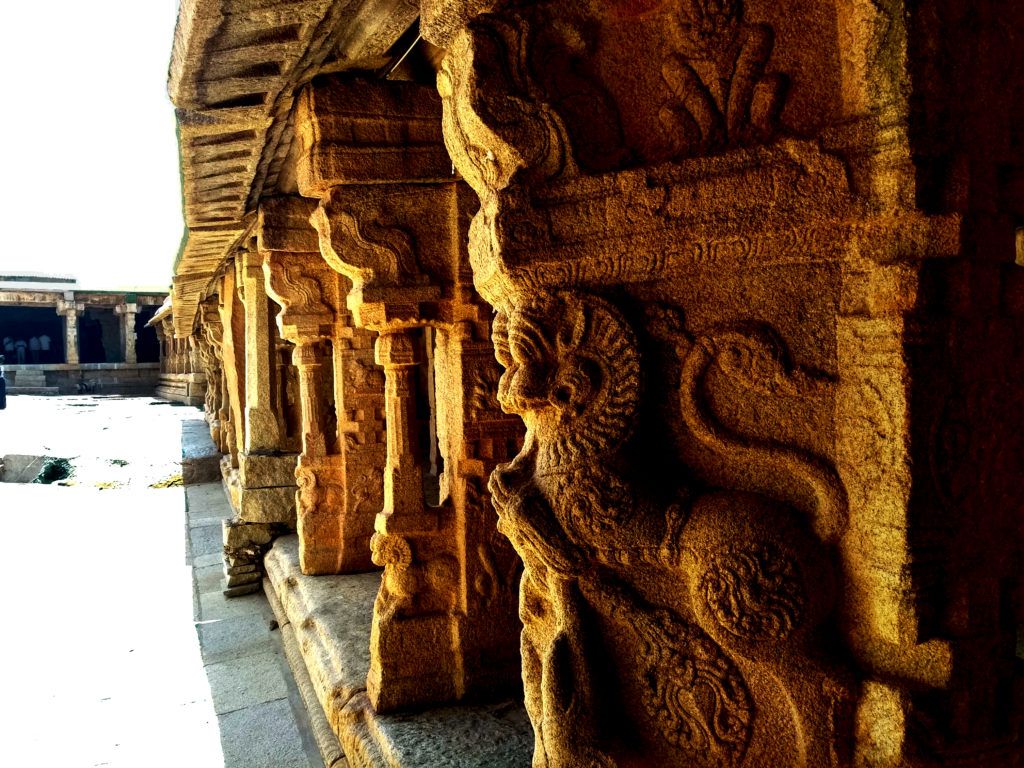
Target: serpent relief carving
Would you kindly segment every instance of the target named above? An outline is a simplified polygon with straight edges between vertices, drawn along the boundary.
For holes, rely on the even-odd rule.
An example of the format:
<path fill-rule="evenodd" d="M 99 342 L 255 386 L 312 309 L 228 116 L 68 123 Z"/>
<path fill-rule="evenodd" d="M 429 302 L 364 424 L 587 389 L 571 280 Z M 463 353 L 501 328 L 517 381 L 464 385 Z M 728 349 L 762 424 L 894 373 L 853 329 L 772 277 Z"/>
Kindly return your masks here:
<path fill-rule="evenodd" d="M 805 661 L 815 640 L 814 628 L 828 612 L 829 566 L 820 550 L 844 528 L 845 498 L 832 470 L 817 458 L 784 446 L 748 439 L 726 432 L 707 410 L 702 392 L 711 366 L 760 393 L 817 396 L 830 385 L 819 377 L 787 365 L 782 347 L 762 329 L 722 330 L 691 340 L 678 323 L 652 322 L 653 331 L 681 356 L 680 404 L 684 425 L 705 448 L 725 455 L 732 487 L 695 496 L 679 493 L 677 503 L 631 480 L 623 449 L 640 419 L 643 386 L 638 337 L 614 305 L 589 294 L 546 291 L 498 313 L 493 333 L 496 356 L 505 368 L 497 395 L 504 410 L 521 415 L 528 429 L 521 453 L 493 473 L 489 485 L 502 530 L 524 560 L 520 607 L 526 704 L 536 731 L 536 767 L 621 764 L 615 735 L 599 728 L 600 686 L 610 672 L 598 668 L 583 625 L 589 610 L 596 610 L 633 636 L 640 649 L 636 672 L 649 725 L 678 757 L 699 765 L 745 766 L 760 709 L 770 721 L 790 717 L 799 743 L 779 747 L 791 764 L 830 766 L 831 723 L 818 722 L 834 709 L 823 692 L 820 709 L 795 713 L 779 694 L 797 682 L 791 673 L 821 678 L 820 691 L 835 691 L 829 672 Z M 685 602 L 672 607 L 652 604 L 628 583 L 628 575 L 640 568 L 658 568 L 664 583 L 677 583 Z M 766 663 L 781 690 L 750 689 L 743 670 Z M 742 481 L 752 467 L 784 481 L 763 489 Z M 789 482 L 800 486 L 790 497 L 778 491 Z"/>

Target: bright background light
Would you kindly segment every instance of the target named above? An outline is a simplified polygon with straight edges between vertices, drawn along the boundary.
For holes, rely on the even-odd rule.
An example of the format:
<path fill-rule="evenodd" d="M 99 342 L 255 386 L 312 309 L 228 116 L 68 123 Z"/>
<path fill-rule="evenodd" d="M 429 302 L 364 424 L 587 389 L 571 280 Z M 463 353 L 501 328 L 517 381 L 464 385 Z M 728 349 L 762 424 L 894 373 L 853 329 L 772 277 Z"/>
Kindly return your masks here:
<path fill-rule="evenodd" d="M 0 207 L 0 271 L 30 271 L 74 274 L 82 289 L 156 288 L 167 290 L 182 231 L 179 172 L 173 108 L 165 92 L 178 0 L 101 0 L 89 4 L 78 0 L 59 0 L 53 3 L 5 3 L 0 31 L 0 66 L 5 74 L 0 140 L 5 149 Z"/>

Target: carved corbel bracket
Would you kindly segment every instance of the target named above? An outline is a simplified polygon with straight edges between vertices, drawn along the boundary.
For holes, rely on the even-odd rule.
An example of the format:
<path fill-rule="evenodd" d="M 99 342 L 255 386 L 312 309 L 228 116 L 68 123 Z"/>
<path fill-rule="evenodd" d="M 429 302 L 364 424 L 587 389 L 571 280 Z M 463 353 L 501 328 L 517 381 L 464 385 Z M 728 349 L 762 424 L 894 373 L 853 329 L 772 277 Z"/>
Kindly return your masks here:
<path fill-rule="evenodd" d="M 552 179 L 562 175 L 573 175 L 577 172 L 568 131 L 563 121 L 531 74 L 528 59 L 530 51 L 531 27 L 524 18 L 514 15 L 503 17 L 482 14 L 451 37 L 448 53 L 438 76 L 438 88 L 444 107 L 443 121 L 445 142 L 454 165 L 486 205 L 489 197 L 508 186 L 517 175 L 530 180 Z"/>
<path fill-rule="evenodd" d="M 277 197 L 262 200 L 258 211 L 256 231 L 256 246 L 262 257 L 262 268 L 267 294 L 283 308 L 277 319 L 282 338 L 298 344 L 332 336 L 336 325 L 345 323 L 342 299 L 346 288 L 342 283 L 343 277 L 329 268 L 320 255 L 317 232 L 310 226 L 309 218 L 316 206 L 315 201 L 299 197 Z"/>
<path fill-rule="evenodd" d="M 59 300 L 57 304 L 56 310 L 58 314 L 68 317 L 74 317 L 84 312 L 85 308 L 84 302 L 61 300 Z"/>
<path fill-rule="evenodd" d="M 453 282 L 452 267 L 459 250 L 457 209 L 453 208 L 455 185 L 396 185 L 336 186 L 329 190 L 311 217 L 311 222 L 319 234 L 321 254 L 330 266 L 351 280 L 352 286 L 347 301 L 358 325 L 380 331 L 437 319 L 441 313 L 442 285 Z"/>
<path fill-rule="evenodd" d="M 342 276 L 329 268 L 317 254 L 275 252 L 264 252 L 263 268 L 267 294 L 283 308 L 277 317 L 282 338 L 297 344 L 333 336 L 335 327 L 347 314 L 343 306 L 344 289 Z"/>
<path fill-rule="evenodd" d="M 210 344 L 218 358 L 222 355 L 221 346 L 223 342 L 223 326 L 219 309 L 219 300 L 216 296 L 200 304 L 201 320 L 200 326 L 208 343 Z"/>

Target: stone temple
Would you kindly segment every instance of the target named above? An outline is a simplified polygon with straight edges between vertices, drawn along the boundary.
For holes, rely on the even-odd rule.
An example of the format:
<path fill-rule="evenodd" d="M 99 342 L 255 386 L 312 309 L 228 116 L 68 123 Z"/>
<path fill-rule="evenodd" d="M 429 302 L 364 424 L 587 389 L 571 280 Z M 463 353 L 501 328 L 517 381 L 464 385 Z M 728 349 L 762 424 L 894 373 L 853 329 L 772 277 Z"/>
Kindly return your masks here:
<path fill-rule="evenodd" d="M 327 765 L 440 767 L 1013 768 L 1024 761 L 1024 2 L 975 0 L 181 0 L 168 79 L 177 112 L 187 234 L 168 303 L 155 318 L 166 356 L 160 385 L 168 395 L 203 404 L 236 516 L 223 530 L 228 593 L 266 589 L 276 606 Z"/>
<path fill-rule="evenodd" d="M 11 394 L 73 394 L 82 392 L 129 395 L 153 394 L 159 383 L 162 355 L 157 333 L 149 324 L 165 300 L 167 291 L 132 292 L 82 289 L 73 276 L 20 272 L 16 274 L 0 274 L 0 354 L 5 357 L 4 371 Z"/>

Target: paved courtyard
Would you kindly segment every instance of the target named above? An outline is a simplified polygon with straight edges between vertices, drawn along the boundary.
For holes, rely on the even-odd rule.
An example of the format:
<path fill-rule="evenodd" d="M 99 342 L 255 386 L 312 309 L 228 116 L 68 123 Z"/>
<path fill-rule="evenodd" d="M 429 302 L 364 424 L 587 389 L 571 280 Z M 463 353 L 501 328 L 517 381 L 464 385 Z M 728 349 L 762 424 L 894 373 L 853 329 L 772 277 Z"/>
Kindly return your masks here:
<path fill-rule="evenodd" d="M 71 475 L 52 484 L 0 483 L 0 511 L 8 543 L 2 563 L 9 612 L 1 648 L 5 658 L 4 743 L 0 764 L 15 766 L 222 766 L 254 768 L 322 768 L 299 695 L 290 675 L 270 608 L 261 593 L 227 601 L 221 594 L 220 519 L 230 512 L 219 483 L 180 487 L 181 434 L 201 418 L 200 411 L 147 398 L 16 396 L 0 414 L 0 455 L 21 454 L 67 459 Z"/>

